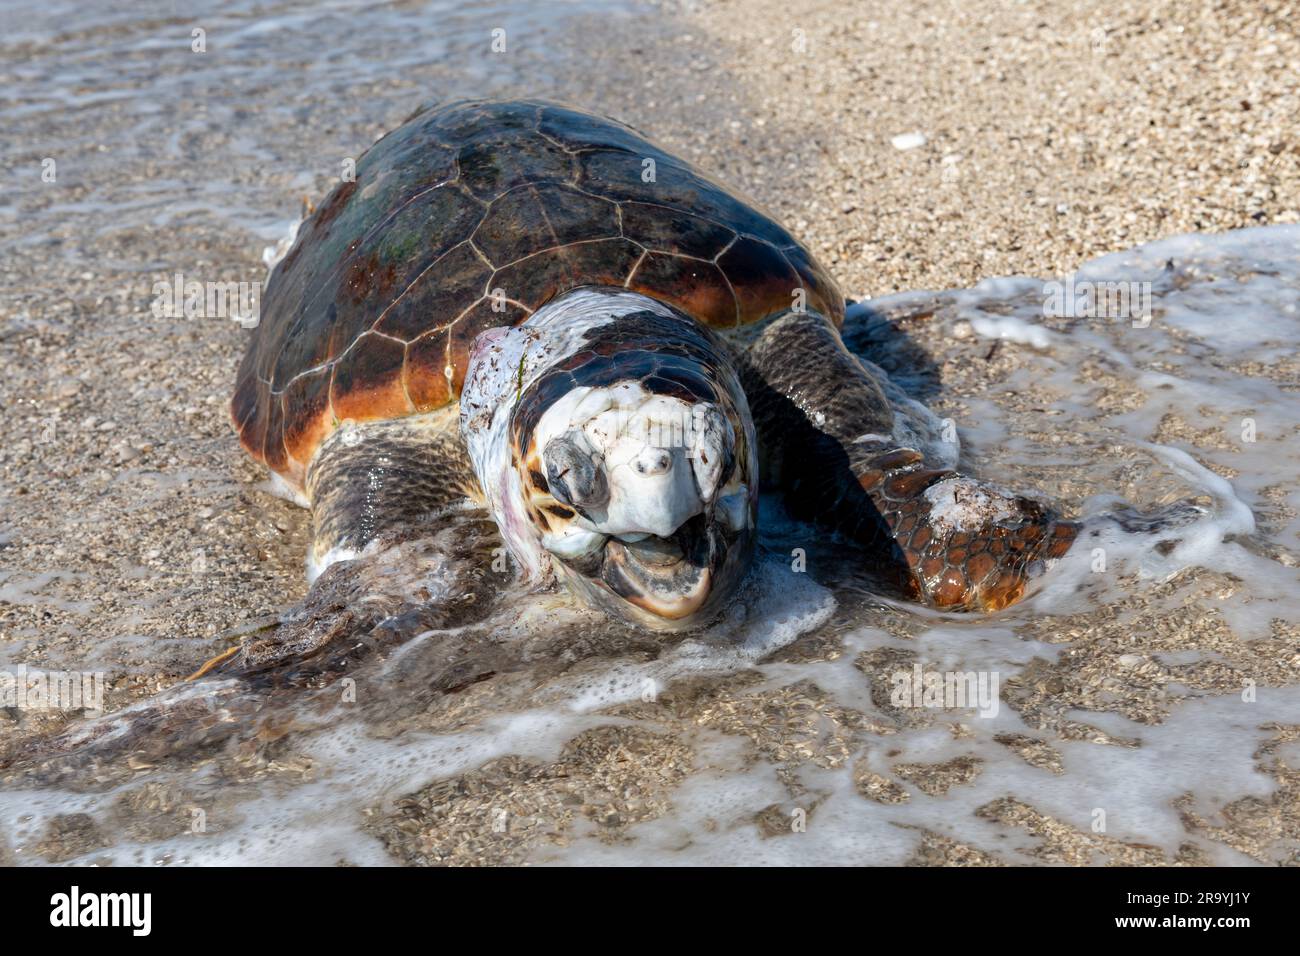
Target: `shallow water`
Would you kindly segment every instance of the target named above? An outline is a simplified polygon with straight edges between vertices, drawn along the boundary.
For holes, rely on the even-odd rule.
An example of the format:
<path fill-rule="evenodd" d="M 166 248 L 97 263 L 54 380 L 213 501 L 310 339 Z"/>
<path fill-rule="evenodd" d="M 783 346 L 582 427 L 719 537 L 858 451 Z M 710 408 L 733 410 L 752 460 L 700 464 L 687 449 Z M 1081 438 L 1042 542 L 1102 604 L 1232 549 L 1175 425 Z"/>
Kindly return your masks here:
<path fill-rule="evenodd" d="M 849 341 L 960 429 L 962 466 L 980 476 L 1054 497 L 1088 521 L 1088 535 L 1028 602 L 988 619 L 941 616 L 879 598 L 859 554 L 782 518 L 779 502 L 765 501 L 759 564 L 728 619 L 703 634 L 667 640 L 619 629 L 553 595 L 525 595 L 505 577 L 488 578 L 491 610 L 462 619 L 401 621 L 340 678 L 317 674 L 280 688 L 216 679 L 172 690 L 103 719 L 74 719 L 61 740 L 38 739 L 0 773 L 0 857 L 20 862 L 133 863 L 741 862 L 1296 863 L 1296 798 L 1288 771 L 1300 767 L 1300 600 L 1297 596 L 1300 228 L 1170 239 L 1088 264 L 1074 280 L 1150 283 L 1150 319 L 1045 316 L 1043 280 L 998 278 L 965 291 L 910 293 L 864 302 L 849 325 Z M 161 5 L 146 18 L 128 4 L 6 6 L 0 42 L 5 159 L 28 168 L 57 155 L 61 190 L 0 196 L 0 245 L 13 260 L 50 263 L 50 283 L 92 268 L 155 277 L 237 248 L 250 264 L 291 222 L 299 193 L 319 196 L 347 157 L 428 95 L 575 87 L 578 72 L 555 49 L 584 30 L 562 17 L 622 16 L 621 5 L 581 0 L 559 6 L 336 3 L 307 16 L 294 4 Z M 122 541 L 121 581 L 151 581 L 108 620 L 92 587 L 101 565 L 0 564 L 0 605 L 41 614 L 54 623 L 13 628 L 0 661 L 142 676 L 203 657 L 178 620 L 277 566 L 238 572 L 217 562 L 211 522 L 178 543 Z M 250 513 L 297 565 L 303 520 L 242 489 L 223 463 L 237 454 L 221 411 L 241 339 L 229 329 L 208 385 L 153 381 L 96 396 L 94 414 L 131 425 L 130 408 L 180 410 L 204 458 L 125 463 L 82 489 L 68 538 L 165 510 L 176 499 Z M 11 328 L 65 328 L 88 339 L 93 359 L 133 361 L 152 341 L 188 354 L 192 325 L 161 326 L 49 306 L 41 280 L 0 293 L 19 306 Z M 905 706 L 890 698 L 918 664 L 924 673 L 973 674 L 989 693 L 982 707 Z M 395 583 L 456 595 L 456 574 L 481 571 L 482 554 L 469 546 Z M 5 513 L 0 558 L 27 545 L 37 531 Z M 251 615 L 214 641 L 213 650 L 275 617 Z M 512 55 L 493 58 L 489 31 L 505 27 Z M 208 53 L 190 51 L 193 26 L 207 29 Z M 187 573 L 208 547 L 215 570 Z M 184 242 L 186 261 L 175 261 L 167 236 Z M 1144 531 L 1140 514 L 1164 516 Z"/>

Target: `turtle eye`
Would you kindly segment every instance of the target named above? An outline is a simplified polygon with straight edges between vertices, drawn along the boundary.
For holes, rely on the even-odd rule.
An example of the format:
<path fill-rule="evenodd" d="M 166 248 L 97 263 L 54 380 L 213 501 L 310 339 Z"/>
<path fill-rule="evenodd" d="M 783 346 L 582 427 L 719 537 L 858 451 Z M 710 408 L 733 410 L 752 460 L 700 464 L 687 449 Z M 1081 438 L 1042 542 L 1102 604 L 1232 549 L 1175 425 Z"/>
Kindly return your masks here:
<path fill-rule="evenodd" d="M 587 451 L 570 435 L 564 435 L 549 442 L 543 451 L 547 482 L 551 493 L 556 499 L 584 513 L 589 509 L 597 509 L 607 505 L 610 495 L 609 487 L 601 457 Z"/>
<path fill-rule="evenodd" d="M 691 449 L 692 465 L 699 493 L 703 501 L 710 501 L 720 487 L 730 476 L 735 460 L 735 439 L 734 432 L 727 418 L 716 405 L 707 404 L 694 408 L 693 413 L 693 445 Z"/>

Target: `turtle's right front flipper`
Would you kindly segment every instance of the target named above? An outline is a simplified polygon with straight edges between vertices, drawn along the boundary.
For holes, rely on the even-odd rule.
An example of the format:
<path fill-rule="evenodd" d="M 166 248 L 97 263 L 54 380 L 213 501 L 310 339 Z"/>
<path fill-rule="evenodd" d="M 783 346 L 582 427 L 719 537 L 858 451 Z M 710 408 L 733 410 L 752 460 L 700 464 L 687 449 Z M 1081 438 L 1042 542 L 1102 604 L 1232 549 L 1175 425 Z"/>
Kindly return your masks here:
<path fill-rule="evenodd" d="M 1063 520 L 1039 502 L 961 475 L 902 442 L 895 427 L 895 413 L 876 374 L 849 352 L 831 322 L 815 312 L 790 313 L 773 322 L 742 358 L 742 375 L 762 448 L 764 472 L 784 491 L 788 509 L 795 517 L 820 523 L 873 550 L 884 567 L 909 596 L 928 605 L 949 610 L 999 610 L 1022 598 L 1030 578 L 1067 551 L 1078 532 L 1078 525 Z"/>
<path fill-rule="evenodd" d="M 493 572 L 494 552 L 502 544 L 489 514 L 473 501 L 475 479 L 457 430 L 455 408 L 379 422 L 344 424 L 323 442 L 308 471 L 306 488 L 313 515 L 313 540 L 307 563 L 312 586 L 303 602 L 268 634 L 254 635 L 207 662 L 191 676 L 275 671 L 279 680 L 301 671 L 336 670 L 347 666 L 345 659 L 381 645 L 392 645 L 428 630 L 456 626 L 485 613 L 501 572 Z"/>

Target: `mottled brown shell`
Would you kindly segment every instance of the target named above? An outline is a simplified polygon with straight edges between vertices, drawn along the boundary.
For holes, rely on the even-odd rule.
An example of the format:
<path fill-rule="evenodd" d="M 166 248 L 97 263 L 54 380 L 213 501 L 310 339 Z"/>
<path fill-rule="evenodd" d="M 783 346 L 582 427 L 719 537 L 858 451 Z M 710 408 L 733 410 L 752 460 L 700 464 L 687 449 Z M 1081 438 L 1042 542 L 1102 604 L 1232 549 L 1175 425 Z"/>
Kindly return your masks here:
<path fill-rule="evenodd" d="M 736 327 L 788 309 L 801 288 L 808 306 L 841 323 L 844 302 L 832 279 L 794 239 L 771 218 L 622 124 L 568 108 L 537 102 L 465 102 L 422 111 L 372 146 L 356 163 L 355 182 L 341 182 L 302 227 L 292 248 L 270 277 L 258 326 L 240 369 L 231 414 L 245 448 L 299 488 L 315 450 L 340 421 L 394 418 L 439 407 L 457 399 L 472 343 L 485 328 L 518 324 L 554 296 L 585 284 L 625 287 L 665 301 L 711 327 Z"/>

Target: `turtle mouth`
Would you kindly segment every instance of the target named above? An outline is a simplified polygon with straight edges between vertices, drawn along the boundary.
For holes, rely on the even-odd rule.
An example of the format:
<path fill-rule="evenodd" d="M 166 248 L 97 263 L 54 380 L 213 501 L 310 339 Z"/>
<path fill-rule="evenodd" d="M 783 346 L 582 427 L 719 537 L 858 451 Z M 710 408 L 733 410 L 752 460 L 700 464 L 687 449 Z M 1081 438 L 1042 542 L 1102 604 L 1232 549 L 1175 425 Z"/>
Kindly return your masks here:
<path fill-rule="evenodd" d="M 709 623 L 743 579 L 752 558 L 754 535 L 752 520 L 737 528 L 715 513 L 696 514 L 667 536 L 642 533 L 592 537 L 581 554 L 553 555 L 570 584 L 592 604 L 635 625 L 658 631 L 683 631 Z"/>
<path fill-rule="evenodd" d="M 710 597 L 717 567 L 725 552 L 718 529 L 702 514 L 688 520 L 668 537 L 649 535 L 607 539 L 599 574 L 600 580 L 618 597 L 654 616 L 669 621 L 679 621 L 697 614 Z"/>

